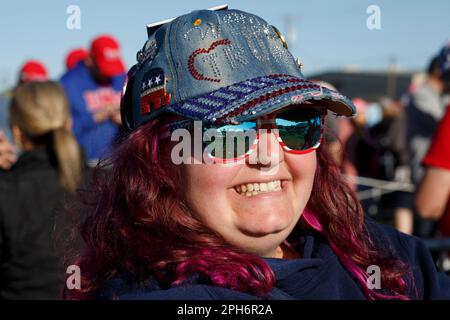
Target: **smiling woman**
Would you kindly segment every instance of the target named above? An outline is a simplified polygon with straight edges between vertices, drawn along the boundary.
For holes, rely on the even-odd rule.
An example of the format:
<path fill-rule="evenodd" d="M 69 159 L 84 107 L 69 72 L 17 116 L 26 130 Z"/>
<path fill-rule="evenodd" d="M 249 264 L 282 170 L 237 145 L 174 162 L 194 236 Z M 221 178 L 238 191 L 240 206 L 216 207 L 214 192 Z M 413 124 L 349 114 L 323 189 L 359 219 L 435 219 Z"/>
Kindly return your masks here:
<path fill-rule="evenodd" d="M 132 299 L 367 299 L 450 298 L 449 280 L 436 272 L 429 254 L 421 242 L 366 220 L 354 193 L 341 178 L 338 167 L 320 144 L 325 109 L 344 116 L 354 115 L 355 108 L 347 97 L 306 80 L 275 29 L 258 17 L 240 10 L 196 11 L 150 29 L 149 39 L 138 54 L 138 64 L 130 70 L 121 106 L 123 124 L 131 132 L 118 147 L 108 163 L 111 169 L 99 183 L 92 212 L 80 228 L 87 247 L 75 264 L 80 265 L 82 276 L 81 290 L 66 290 L 67 298 Z M 195 137 L 189 143 L 202 152 L 182 156 L 189 160 L 181 163 L 172 159 L 175 143 L 166 135 L 182 128 L 192 129 L 196 120 L 226 140 L 229 133 L 240 133 L 248 139 L 238 148 L 232 143 L 220 143 L 232 149 L 224 152 L 204 152 L 209 143 L 196 143 Z M 370 270 L 380 270 L 378 275 L 372 274 Z M 205 161 L 205 155 L 213 161 Z"/>

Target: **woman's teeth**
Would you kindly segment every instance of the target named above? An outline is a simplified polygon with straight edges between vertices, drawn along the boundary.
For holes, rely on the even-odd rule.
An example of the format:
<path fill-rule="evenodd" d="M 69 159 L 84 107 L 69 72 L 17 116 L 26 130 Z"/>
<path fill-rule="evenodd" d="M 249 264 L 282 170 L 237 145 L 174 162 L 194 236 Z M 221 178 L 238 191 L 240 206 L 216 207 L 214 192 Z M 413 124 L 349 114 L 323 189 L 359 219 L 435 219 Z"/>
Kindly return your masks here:
<path fill-rule="evenodd" d="M 239 194 L 244 195 L 249 197 L 263 193 L 277 191 L 281 191 L 281 182 L 280 180 L 277 180 L 266 183 L 253 183 L 243 184 L 239 186 L 236 186 L 235 189 Z"/>

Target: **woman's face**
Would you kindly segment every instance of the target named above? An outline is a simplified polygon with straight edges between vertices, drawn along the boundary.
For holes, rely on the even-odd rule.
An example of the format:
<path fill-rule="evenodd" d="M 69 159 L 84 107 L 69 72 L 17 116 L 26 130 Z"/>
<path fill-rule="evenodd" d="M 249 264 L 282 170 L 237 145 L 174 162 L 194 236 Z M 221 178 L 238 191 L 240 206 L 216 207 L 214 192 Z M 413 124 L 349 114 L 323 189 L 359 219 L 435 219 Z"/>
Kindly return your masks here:
<path fill-rule="evenodd" d="M 313 184 L 316 167 L 316 150 L 306 154 L 291 154 L 283 150 L 273 133 L 262 133 L 257 147 L 244 164 L 192 164 L 184 165 L 183 171 L 184 183 L 188 204 L 200 220 L 231 244 L 264 257 L 276 257 L 279 246 L 288 236 L 298 221 L 309 199 Z M 269 148 L 263 146 L 264 142 Z"/>

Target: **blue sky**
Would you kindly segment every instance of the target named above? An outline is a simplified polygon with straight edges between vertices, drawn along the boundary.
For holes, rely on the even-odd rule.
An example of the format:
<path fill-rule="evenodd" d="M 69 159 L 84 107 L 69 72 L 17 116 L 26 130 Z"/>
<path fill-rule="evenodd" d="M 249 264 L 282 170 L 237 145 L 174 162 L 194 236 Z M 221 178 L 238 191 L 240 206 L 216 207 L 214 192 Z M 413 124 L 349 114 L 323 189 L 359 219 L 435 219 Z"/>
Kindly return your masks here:
<path fill-rule="evenodd" d="M 450 1 L 444 0 L 423 1 L 351 0 L 334 1 L 330 0 L 239 0 L 186 0 L 136 0 L 118 1 L 48 0 L 34 1 L 14 0 L 0 2 L 0 38 L 2 42 L 0 53 L 0 90 L 15 82 L 18 69 L 26 59 L 35 58 L 42 60 L 47 66 L 53 78 L 58 78 L 64 70 L 64 57 L 70 48 L 88 45 L 91 39 L 102 32 L 115 35 L 121 42 L 125 61 L 129 68 L 134 63 L 136 51 L 142 46 L 146 38 L 146 24 L 199 9 L 226 3 L 232 8 L 255 13 L 280 29 L 286 35 L 290 20 L 290 29 L 295 30 L 296 40 L 289 43 L 291 51 L 303 61 L 306 75 L 319 71 L 334 70 L 351 67 L 366 70 L 383 70 L 393 58 L 404 70 L 419 70 L 425 68 L 428 61 L 450 37 Z M 367 7 L 373 4 L 381 8 L 381 30 L 370 30 L 366 27 Z M 70 30 L 66 28 L 67 12 L 68 5 L 78 5 L 81 10 L 81 30 Z"/>

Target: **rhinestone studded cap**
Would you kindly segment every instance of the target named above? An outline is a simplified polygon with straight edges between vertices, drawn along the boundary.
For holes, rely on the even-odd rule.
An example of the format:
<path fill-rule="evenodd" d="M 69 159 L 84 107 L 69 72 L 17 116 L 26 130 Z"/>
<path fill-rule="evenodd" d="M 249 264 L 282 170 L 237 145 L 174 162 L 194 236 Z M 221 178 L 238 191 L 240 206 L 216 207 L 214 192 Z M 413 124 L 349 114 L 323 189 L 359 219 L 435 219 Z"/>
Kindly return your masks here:
<path fill-rule="evenodd" d="M 307 80 L 303 75 L 296 60 L 291 55 L 278 30 L 259 17 L 252 14 L 236 10 L 223 10 L 219 11 L 201 10 L 171 20 L 152 31 L 142 50 L 137 53 L 138 62 L 130 76 L 132 92 L 125 95 L 130 101 L 122 104 L 123 108 L 132 108 L 125 113 L 132 114 L 126 121 L 131 130 L 165 112 L 174 113 L 190 119 L 212 122 L 234 123 L 261 116 L 292 104 L 300 105 L 305 102 L 314 100 L 339 115 L 352 116 L 355 112 L 355 108 L 350 100 L 339 93 L 322 87 Z"/>

